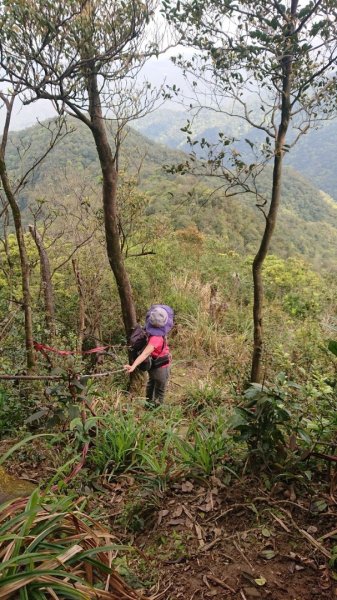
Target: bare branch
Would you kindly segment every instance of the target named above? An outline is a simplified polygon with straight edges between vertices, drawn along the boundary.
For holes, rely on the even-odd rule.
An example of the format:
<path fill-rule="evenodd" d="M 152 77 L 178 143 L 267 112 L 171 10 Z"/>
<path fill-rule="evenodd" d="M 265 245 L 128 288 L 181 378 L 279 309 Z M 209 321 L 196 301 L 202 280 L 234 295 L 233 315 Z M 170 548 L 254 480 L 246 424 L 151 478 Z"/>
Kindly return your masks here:
<path fill-rule="evenodd" d="M 79 243 L 66 259 L 64 260 L 54 268 L 52 272 L 51 277 L 52 278 L 57 271 L 71 260 L 77 251 L 91 240 L 94 234 L 94 232 L 93 231 L 86 239 Z"/>

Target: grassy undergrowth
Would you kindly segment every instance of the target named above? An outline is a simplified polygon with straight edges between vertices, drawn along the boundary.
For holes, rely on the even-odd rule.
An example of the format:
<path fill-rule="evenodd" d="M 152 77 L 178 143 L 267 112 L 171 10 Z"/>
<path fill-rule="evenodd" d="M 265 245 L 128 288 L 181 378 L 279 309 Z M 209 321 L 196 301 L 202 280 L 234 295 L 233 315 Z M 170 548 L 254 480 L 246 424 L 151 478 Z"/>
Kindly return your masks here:
<path fill-rule="evenodd" d="M 281 483 L 308 492 L 312 486 L 325 485 L 327 469 L 325 456 L 335 452 L 337 432 L 336 403 L 336 358 L 327 338 L 334 337 L 335 296 L 324 281 L 300 263 L 293 262 L 287 271 L 285 262 L 271 256 L 266 267 L 266 286 L 264 384 L 248 386 L 251 352 L 251 288 L 248 272 L 249 264 L 233 253 L 224 254 L 218 246 L 216 262 L 207 248 L 199 257 L 198 268 L 188 276 L 177 256 L 177 269 L 165 279 L 161 273 L 160 297 L 150 299 L 172 304 L 176 311 L 176 326 L 170 337 L 170 346 L 174 357 L 167 403 L 152 412 L 145 408 L 143 380 L 133 394 L 127 393 L 127 379 L 120 369 L 127 359 L 122 336 L 116 333 L 116 345 L 102 366 L 103 370 L 118 370 L 116 374 L 106 379 L 83 381 L 80 375 L 89 366 L 79 360 L 56 358 L 53 366 L 63 379 L 55 385 L 0 384 L 0 423 L 3 439 L 3 452 L 24 438 L 42 433 L 52 433 L 52 438 L 30 440 L 29 445 L 20 445 L 6 465 L 15 473 L 33 473 L 47 494 L 54 490 L 53 502 L 57 504 L 59 496 L 68 493 L 69 515 L 83 494 L 109 530 L 111 522 L 99 505 L 101 497 L 117 485 L 123 492 L 123 505 L 114 523 L 133 534 L 148 529 L 173 486 L 189 488 L 196 481 L 209 485 L 214 477 L 228 488 L 239 481 L 244 487 L 245 477 L 253 475 L 266 490 Z M 142 303 L 150 301 L 146 285 L 160 265 L 161 256 L 156 257 L 151 272 L 143 273 L 136 291 Z M 24 573 L 32 566 L 25 550 L 17 554 Z M 64 333 L 54 342 L 65 348 L 74 338 Z M 210 307 L 210 289 L 214 282 L 218 287 L 215 306 Z M 187 540 L 177 539 L 172 541 L 177 557 Z M 32 537 L 39 536 L 39 529 L 32 526 Z M 301 292 L 302 282 L 309 286 L 309 291 Z M 38 369 L 45 369 L 42 358 Z M 23 524 L 27 514 L 18 520 Z"/>

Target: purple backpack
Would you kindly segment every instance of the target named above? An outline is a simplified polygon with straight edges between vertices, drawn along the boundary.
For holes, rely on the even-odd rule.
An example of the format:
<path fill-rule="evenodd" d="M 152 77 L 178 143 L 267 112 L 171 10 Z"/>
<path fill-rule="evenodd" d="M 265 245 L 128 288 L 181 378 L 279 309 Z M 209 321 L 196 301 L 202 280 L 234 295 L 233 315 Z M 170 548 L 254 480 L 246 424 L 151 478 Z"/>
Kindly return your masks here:
<path fill-rule="evenodd" d="M 137 324 L 132 331 L 129 342 L 129 348 L 131 351 L 131 357 L 133 361 L 138 357 L 146 346 L 148 342 L 148 335 L 144 328 L 139 324 Z M 146 371 L 150 369 L 152 364 L 152 360 L 150 356 L 144 362 L 140 364 L 138 368 L 143 371 Z"/>

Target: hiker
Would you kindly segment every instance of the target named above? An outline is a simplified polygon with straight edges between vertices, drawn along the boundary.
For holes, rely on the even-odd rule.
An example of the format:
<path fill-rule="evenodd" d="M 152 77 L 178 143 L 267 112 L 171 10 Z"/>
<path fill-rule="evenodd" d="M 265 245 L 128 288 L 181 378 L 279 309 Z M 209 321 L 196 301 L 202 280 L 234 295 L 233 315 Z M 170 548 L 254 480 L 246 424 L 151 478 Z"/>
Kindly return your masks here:
<path fill-rule="evenodd" d="M 166 335 L 173 325 L 173 311 L 168 305 L 152 305 L 146 315 L 145 326 L 144 330 L 138 326 L 134 329 L 136 339 L 143 331 L 145 342 L 141 351 L 140 351 L 138 342 L 138 355 L 131 365 L 125 365 L 124 368 L 128 373 L 132 373 L 138 366 L 141 370 L 148 370 L 149 377 L 146 388 L 146 399 L 150 407 L 157 407 L 163 403 L 170 372 L 171 357 L 166 338 Z M 130 341 L 132 347 L 132 334 Z"/>

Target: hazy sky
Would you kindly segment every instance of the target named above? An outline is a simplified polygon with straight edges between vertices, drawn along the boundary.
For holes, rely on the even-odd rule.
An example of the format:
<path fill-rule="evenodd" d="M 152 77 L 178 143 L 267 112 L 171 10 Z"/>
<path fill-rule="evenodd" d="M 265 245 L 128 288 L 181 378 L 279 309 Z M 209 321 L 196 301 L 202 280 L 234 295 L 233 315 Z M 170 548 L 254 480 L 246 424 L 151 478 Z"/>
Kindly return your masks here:
<path fill-rule="evenodd" d="M 45 100 L 41 100 L 28 106 L 24 106 L 17 101 L 12 115 L 11 130 L 17 130 L 22 129 L 36 124 L 38 118 L 42 121 L 56 114 L 50 101 Z M 177 67 L 175 67 L 168 57 L 160 57 L 159 59 L 153 58 L 144 66 L 143 72 L 145 78 L 155 86 L 159 87 L 165 79 L 167 84 L 171 85 L 175 83 L 178 87 L 182 87 L 184 84 L 183 76 Z M 4 125 L 5 114 L 4 110 L 0 110 L 0 127 Z M 170 109 L 175 108 L 170 102 Z"/>

